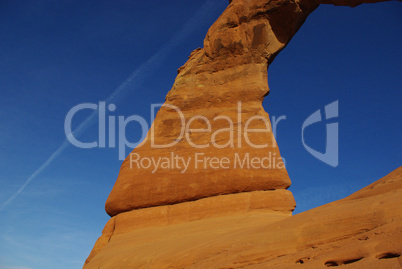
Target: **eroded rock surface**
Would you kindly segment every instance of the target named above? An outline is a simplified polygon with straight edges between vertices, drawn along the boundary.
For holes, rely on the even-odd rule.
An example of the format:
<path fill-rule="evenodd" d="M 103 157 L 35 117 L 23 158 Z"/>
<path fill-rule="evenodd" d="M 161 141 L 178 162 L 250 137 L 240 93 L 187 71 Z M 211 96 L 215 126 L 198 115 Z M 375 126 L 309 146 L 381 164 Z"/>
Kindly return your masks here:
<path fill-rule="evenodd" d="M 242 195 L 233 199 L 232 208 L 216 208 L 215 205 L 226 204 L 216 200 L 220 197 L 205 198 L 211 200 L 198 207 L 199 215 L 191 210 L 198 201 L 173 205 L 176 216 L 181 216 L 169 223 L 166 218 L 166 206 L 157 207 L 146 213 L 146 209 L 136 210 L 118 215 L 108 222 L 102 236 L 98 241 L 84 268 L 257 268 L 323 268 L 341 265 L 346 268 L 400 268 L 402 261 L 402 214 L 402 166 L 385 177 L 344 199 L 292 216 L 284 213 L 285 208 L 278 208 L 275 215 L 264 207 L 263 199 L 251 206 Z M 154 213 L 159 210 L 164 212 Z"/>
<path fill-rule="evenodd" d="M 195 50 L 190 56 L 186 64 L 179 69 L 179 73 L 172 88 L 167 95 L 165 105 L 157 114 L 152 127 L 143 143 L 134 150 L 123 163 L 117 180 L 106 202 L 106 211 L 111 216 L 134 209 L 171 204 L 224 194 L 263 190 L 286 189 L 291 185 L 272 132 L 268 115 L 262 107 L 262 101 L 269 92 L 267 77 L 268 66 L 291 39 L 311 12 L 315 10 L 320 3 L 355 6 L 361 3 L 381 2 L 370 0 L 341 1 L 331 0 L 301 0 L 297 1 L 283 0 L 268 1 L 264 0 L 234 0 L 210 28 L 204 41 L 204 48 Z M 139 163 L 142 158 L 172 158 L 172 153 L 185 161 L 181 164 L 154 171 L 153 167 L 147 168 Z M 225 164 L 211 164 L 210 160 L 215 157 L 220 161 L 224 160 Z M 251 167 L 250 162 L 254 158 L 262 164 Z M 188 167 L 184 170 L 184 162 L 188 162 Z"/>
<path fill-rule="evenodd" d="M 384 186 L 364 190 L 346 199 L 291 217 L 295 204 L 292 194 L 286 190 L 291 184 L 272 132 L 268 115 L 262 107 L 263 98 L 269 93 L 267 71 L 269 65 L 291 39 L 311 12 L 321 4 L 354 6 L 364 3 L 383 2 L 372 0 L 264 0 L 234 0 L 209 30 L 204 41 L 204 48 L 192 52 L 187 63 L 178 70 L 178 75 L 144 142 L 132 152 L 123 163 L 117 180 L 106 202 L 106 211 L 112 217 L 87 260 L 85 268 L 189 268 L 244 268 L 289 268 L 306 263 L 317 267 L 361 263 L 367 269 L 368 263 L 395 264 L 400 254 L 400 248 L 380 243 L 392 237 L 400 239 L 401 215 L 386 207 L 401 207 L 400 168 L 396 181 Z M 141 167 L 142 157 L 166 162 L 166 168 Z M 348 246 L 346 252 L 334 251 L 341 246 Z"/>

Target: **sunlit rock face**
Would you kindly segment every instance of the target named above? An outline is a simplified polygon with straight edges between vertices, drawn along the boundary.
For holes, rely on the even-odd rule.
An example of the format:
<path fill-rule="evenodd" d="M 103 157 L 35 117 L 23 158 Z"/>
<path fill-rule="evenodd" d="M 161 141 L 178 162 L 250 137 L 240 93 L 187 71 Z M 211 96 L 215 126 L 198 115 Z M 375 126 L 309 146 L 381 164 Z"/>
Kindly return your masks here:
<path fill-rule="evenodd" d="M 284 250 L 294 251 L 295 259 L 298 248 L 310 248 L 308 238 L 330 242 L 359 232 L 369 218 L 357 209 L 367 204 L 350 202 L 346 205 L 355 207 L 346 212 L 345 203 L 333 209 L 337 212 L 322 209 L 295 219 L 291 216 L 295 203 L 292 193 L 287 190 L 291 183 L 274 137 L 275 121 L 271 121 L 262 106 L 263 99 L 269 94 L 267 69 L 276 56 L 288 43 L 311 12 L 321 4 L 356 6 L 362 3 L 382 2 L 371 0 L 332 1 L 328 0 L 233 0 L 209 30 L 204 41 L 204 47 L 194 50 L 185 64 L 179 68 L 176 80 L 145 139 L 124 161 L 116 182 L 106 202 L 106 211 L 111 217 L 86 262 L 86 268 L 135 268 L 145 266 L 156 268 L 168 264 L 175 268 L 189 267 L 206 268 L 219 264 L 235 268 L 281 257 Z M 320 228 L 341 218 L 346 227 L 341 234 L 334 234 Z M 321 214 L 314 227 L 302 231 L 296 228 L 309 222 L 316 214 Z M 179 233 L 191 235 L 191 240 L 186 237 L 175 240 Z M 268 224 L 273 225 L 269 234 L 264 233 Z M 233 238 L 243 243 L 237 249 Z M 208 256 L 217 254 L 215 258 L 208 263 Z M 368 208 L 377 203 L 373 200 L 369 200 Z M 384 219 L 396 217 L 388 212 Z M 299 263 L 307 262 L 305 257 L 300 257 Z M 239 253 L 246 258 L 238 262 Z M 219 253 L 226 253 L 230 248 L 230 253 L 225 257 Z M 193 249 L 194 242 L 199 242 L 197 249 Z M 328 261 L 341 264 L 341 260 Z M 286 261 L 283 268 L 290 268 Z M 361 214 L 353 217 L 358 210 Z"/>
<path fill-rule="evenodd" d="M 268 62 L 285 44 L 282 37 L 278 40 L 267 18 L 257 13 L 268 13 L 267 7 L 246 4 L 242 2 L 233 2 L 208 32 L 204 42 L 205 48 L 196 50 L 191 54 L 187 63 L 181 68 L 171 91 L 167 94 L 165 106 L 159 111 L 144 143 L 135 149 L 123 163 L 118 179 L 106 203 L 106 210 L 111 216 L 134 209 L 179 203 L 217 195 L 256 191 L 287 189 L 290 185 L 290 180 L 281 157 L 273 134 L 269 117 L 262 107 L 262 101 L 269 92 L 267 77 Z M 148 165 L 149 159 L 154 163 L 147 169 L 143 168 Z"/>
<path fill-rule="evenodd" d="M 135 210 L 119 214 L 109 220 L 86 262 L 84 269 L 111 268 L 273 268 L 279 269 L 298 268 L 323 268 L 337 266 L 354 269 L 367 268 L 399 268 L 402 264 L 402 215 L 402 166 L 388 175 L 348 197 L 293 216 L 284 213 L 289 209 L 283 207 L 281 200 L 292 194 L 284 190 L 277 190 L 278 195 L 254 192 L 218 196 L 167 206 L 161 206 Z M 269 210 L 267 205 L 273 206 L 273 210 Z"/>
<path fill-rule="evenodd" d="M 234 0 L 211 27 L 204 40 L 204 48 L 192 52 L 187 63 L 178 70 L 178 75 L 172 88 L 167 95 L 165 105 L 157 114 L 152 127 L 143 143 L 134 150 L 123 163 L 115 185 L 106 202 L 106 211 L 111 216 L 134 209 L 173 204 L 218 195 L 261 190 L 287 189 L 291 184 L 273 134 L 269 117 L 262 107 L 262 101 L 269 92 L 267 72 L 268 66 L 291 39 L 311 12 L 318 7 L 319 3 L 354 6 L 366 2 L 381 2 L 370 0 L 339 1 L 335 0 L 301 0 L 297 1 L 281 0 L 272 1 L 254 0 L 250 1 Z"/>

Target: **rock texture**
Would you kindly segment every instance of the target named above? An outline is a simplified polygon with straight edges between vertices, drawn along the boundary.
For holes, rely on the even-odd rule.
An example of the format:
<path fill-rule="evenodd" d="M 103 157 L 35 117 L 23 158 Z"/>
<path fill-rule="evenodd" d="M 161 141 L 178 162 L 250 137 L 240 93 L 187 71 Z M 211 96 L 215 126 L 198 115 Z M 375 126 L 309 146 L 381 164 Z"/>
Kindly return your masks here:
<path fill-rule="evenodd" d="M 222 208 L 216 209 L 215 205 L 219 205 L 218 201 L 205 202 L 201 207 L 203 212 L 197 217 L 192 217 L 187 211 L 193 202 L 176 205 L 175 214 L 183 213 L 175 223 L 169 223 L 164 216 L 160 218 L 161 213 L 145 212 L 141 216 L 130 213 L 119 214 L 108 222 L 84 269 L 99 268 L 265 268 L 323 268 L 341 265 L 346 268 L 401 268 L 402 262 L 402 182 L 402 166 L 385 177 L 346 198 L 291 217 L 287 214 L 272 214 L 260 206 L 264 204 L 260 199 L 255 200 L 257 207 L 242 201 L 233 202 L 244 205 L 242 210 L 234 206 L 229 210 Z M 166 210 L 166 206 L 153 208 L 154 212 Z M 285 208 L 277 208 L 281 212 Z M 138 216 L 145 221 L 140 222 Z"/>
<path fill-rule="evenodd" d="M 167 95 L 165 105 L 157 114 L 152 127 L 143 143 L 137 147 L 123 163 L 117 180 L 106 202 L 106 212 L 111 216 L 134 209 L 179 203 L 218 195 L 263 190 L 287 189 L 291 183 L 283 163 L 271 129 L 268 115 L 262 107 L 262 101 L 269 92 L 267 77 L 268 66 L 279 52 L 285 47 L 309 15 L 321 3 L 355 6 L 361 3 L 380 2 L 372 0 L 271 0 L 233 0 L 209 30 L 204 41 L 204 48 L 192 52 L 187 63 L 178 70 L 179 73 L 172 88 Z M 144 168 L 148 163 L 138 163 L 143 158 L 169 158 L 172 152 L 189 162 L 189 167 L 184 171 L 183 166 L 170 166 L 165 169 Z M 195 153 L 201 158 L 229 158 L 229 166 L 213 166 L 207 161 L 196 164 Z M 240 167 L 237 157 L 243 162 L 249 153 L 249 158 L 266 159 L 264 167 Z M 266 130 L 257 132 L 246 130 L 248 128 Z M 155 145 L 166 145 L 174 143 L 169 147 L 158 147 Z M 172 106 L 180 110 L 181 115 Z M 137 164 L 131 160 L 137 160 Z"/>
<path fill-rule="evenodd" d="M 106 211 L 111 217 L 86 262 L 85 268 L 254 268 L 289 268 L 306 263 L 317 267 L 356 264 L 369 268 L 369 264 L 396 266 L 401 251 L 397 245 L 383 244 L 389 237 L 401 239 L 400 235 L 401 169 L 383 180 L 386 184 L 378 183 L 345 199 L 290 218 L 295 205 L 292 194 L 286 190 L 291 184 L 271 129 L 269 118 L 262 106 L 262 101 L 269 92 L 267 77 L 268 66 L 291 39 L 311 12 L 321 4 L 354 6 L 364 3 L 382 2 L 374 0 L 234 0 L 210 28 L 204 41 L 204 48 L 193 51 L 186 64 L 179 69 L 177 78 L 143 143 L 136 148 L 123 163 L 117 180 L 106 202 Z"/>

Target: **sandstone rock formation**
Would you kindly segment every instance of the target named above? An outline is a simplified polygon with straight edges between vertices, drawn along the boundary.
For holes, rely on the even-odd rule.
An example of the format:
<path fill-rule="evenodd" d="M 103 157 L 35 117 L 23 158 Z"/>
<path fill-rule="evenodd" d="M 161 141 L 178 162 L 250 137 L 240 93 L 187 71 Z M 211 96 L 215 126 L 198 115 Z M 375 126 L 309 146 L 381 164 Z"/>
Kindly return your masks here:
<path fill-rule="evenodd" d="M 208 198 L 198 207 L 201 211 L 198 216 L 190 215 L 196 211 L 188 210 L 192 205 L 203 200 L 171 206 L 171 213 L 176 216 L 171 223 L 166 216 L 167 208 L 163 206 L 120 214 L 109 221 L 88 259 L 84 269 L 101 268 L 282 268 L 323 268 L 341 265 L 346 268 L 401 268 L 402 264 L 402 166 L 385 177 L 344 199 L 290 217 L 286 214 L 269 214 L 262 200 L 256 199 L 254 205 L 248 204 L 246 197 L 239 197 L 238 201 L 233 201 L 232 207 L 214 209 L 221 201 L 213 199 L 227 199 L 231 195 Z M 279 212 L 287 209 L 278 207 Z M 229 208 L 232 213 L 227 212 Z"/>
<path fill-rule="evenodd" d="M 320 264 L 326 259 L 324 253 L 332 253 L 337 244 L 349 244 L 354 248 L 353 236 L 366 232 L 369 238 L 378 238 L 352 258 L 328 258 L 327 265 L 345 263 L 378 253 L 372 247 L 385 238 L 368 233 L 376 228 L 399 237 L 394 230 L 400 226 L 398 214 L 385 210 L 378 202 L 390 205 L 400 198 L 388 189 L 362 190 L 357 196 L 289 218 L 295 206 L 293 195 L 287 189 L 291 183 L 271 129 L 269 118 L 262 106 L 263 99 L 269 93 L 267 71 L 269 65 L 280 51 L 285 47 L 309 15 L 321 4 L 355 6 L 364 3 L 383 2 L 379 0 L 234 0 L 209 30 L 204 41 L 204 48 L 193 51 L 185 65 L 179 68 L 176 80 L 143 143 L 132 152 L 123 163 L 117 180 L 106 202 L 106 211 L 111 217 L 88 259 L 85 268 L 137 268 L 144 266 L 154 268 L 181 268 L 186 267 L 203 268 L 220 267 L 231 268 L 273 265 L 287 259 L 297 259 L 298 263 Z M 346 225 L 342 231 L 333 230 L 341 224 Z M 316 245 L 322 245 L 322 251 L 315 253 Z M 305 255 L 299 258 L 298 250 Z M 158 162 L 158 169 L 151 163 Z M 361 212 L 360 207 L 370 209 Z M 383 191 L 391 196 L 385 197 Z"/>
<path fill-rule="evenodd" d="M 381 2 L 373 0 L 291 0 L 277 0 L 273 1 L 261 0 L 234 0 L 209 30 L 204 41 L 204 48 L 195 50 L 190 56 L 186 64 L 179 69 L 179 73 L 172 88 L 166 98 L 165 106 L 160 109 L 144 142 L 132 152 L 123 163 L 117 180 L 106 202 L 106 211 L 111 216 L 134 209 L 173 204 L 218 195 L 254 191 L 263 191 L 289 188 L 290 181 L 271 130 L 268 114 L 263 110 L 262 101 L 269 92 L 267 77 L 267 67 L 291 39 L 311 12 L 321 3 L 355 6 L 365 2 Z M 152 166 L 148 167 L 148 161 L 140 162 L 143 158 L 166 159 L 165 169 L 154 170 Z M 172 153 L 184 159 L 173 166 Z M 255 167 L 250 167 L 249 161 L 254 158 L 261 163 Z M 219 161 L 225 158 L 225 165 L 210 162 L 214 156 Z M 186 170 L 184 161 L 189 163 Z M 173 108 L 179 109 L 181 114 Z"/>

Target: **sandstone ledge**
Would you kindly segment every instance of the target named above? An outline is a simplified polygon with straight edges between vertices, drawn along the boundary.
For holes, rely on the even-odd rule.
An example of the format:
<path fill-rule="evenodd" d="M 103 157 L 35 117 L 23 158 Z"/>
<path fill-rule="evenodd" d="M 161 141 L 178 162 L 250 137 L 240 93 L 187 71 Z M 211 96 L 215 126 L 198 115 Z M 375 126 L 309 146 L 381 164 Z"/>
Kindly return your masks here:
<path fill-rule="evenodd" d="M 270 220 L 275 221 L 291 216 L 296 204 L 291 192 L 287 190 L 275 190 L 271 191 L 258 191 L 216 196 L 202 199 L 195 201 L 181 203 L 172 205 L 153 207 L 135 210 L 118 214 L 110 219 L 105 226 L 100 237 L 97 241 L 92 251 L 87 260 L 88 263 L 110 240 L 112 236 L 114 236 L 145 228 L 170 225 L 204 219 L 220 217 L 239 214 L 258 213 Z"/>
<path fill-rule="evenodd" d="M 236 211 L 240 214 L 231 214 L 227 211 L 208 218 L 198 220 L 194 217 L 186 217 L 189 202 L 171 207 L 182 206 L 183 214 L 176 218 L 177 223 L 166 225 L 167 219 L 163 224 L 153 220 L 153 226 L 145 227 L 138 219 L 139 215 L 130 212 L 117 215 L 106 226 L 104 232 L 87 261 L 84 269 L 101 268 L 257 268 L 323 268 L 341 265 L 346 268 L 400 268 L 402 261 L 401 254 L 402 228 L 402 167 L 382 179 L 346 198 L 290 217 L 283 214 L 270 214 L 268 210 L 260 210 L 258 206 L 254 207 L 252 202 L 239 202 L 240 205 L 248 205 L 239 210 L 234 202 L 231 211 Z M 259 197 L 260 193 L 254 194 L 243 194 L 223 196 L 215 199 L 246 195 Z M 215 208 L 213 201 L 209 204 Z M 219 210 L 225 210 L 225 205 Z M 147 215 L 150 220 L 152 215 Z"/>

